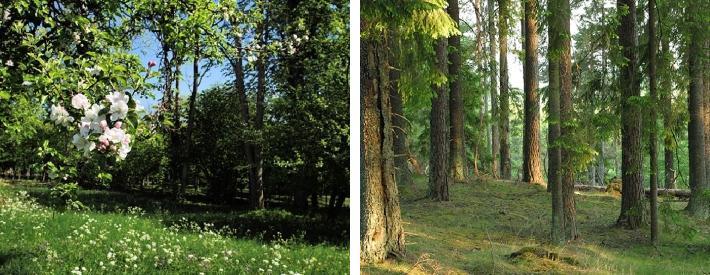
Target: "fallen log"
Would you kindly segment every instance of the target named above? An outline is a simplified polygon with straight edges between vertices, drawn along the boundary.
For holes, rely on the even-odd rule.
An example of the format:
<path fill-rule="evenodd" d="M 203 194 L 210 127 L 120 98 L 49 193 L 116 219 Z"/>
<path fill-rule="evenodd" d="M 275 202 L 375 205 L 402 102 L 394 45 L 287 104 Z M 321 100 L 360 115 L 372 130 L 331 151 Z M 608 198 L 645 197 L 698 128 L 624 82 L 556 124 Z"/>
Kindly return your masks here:
<path fill-rule="evenodd" d="M 658 195 L 672 196 L 680 198 L 690 198 L 690 190 L 684 189 L 658 189 Z M 575 190 L 580 191 L 587 191 L 606 192 L 607 188 L 608 187 L 602 186 L 583 185 L 577 184 L 579 185 L 575 185 Z M 650 189 L 644 189 L 645 193 L 647 197 L 650 196 Z"/>

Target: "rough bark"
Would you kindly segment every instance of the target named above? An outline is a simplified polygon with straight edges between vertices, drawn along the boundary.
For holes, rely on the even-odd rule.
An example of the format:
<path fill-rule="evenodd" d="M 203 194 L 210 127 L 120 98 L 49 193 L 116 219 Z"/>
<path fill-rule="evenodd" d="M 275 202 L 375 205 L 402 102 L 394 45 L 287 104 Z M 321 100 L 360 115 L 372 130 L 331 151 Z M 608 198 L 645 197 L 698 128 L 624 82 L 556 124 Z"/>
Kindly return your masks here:
<path fill-rule="evenodd" d="M 536 15 L 537 17 L 537 5 L 536 0 L 525 0 L 524 5 L 525 19 L 524 17 L 525 35 L 524 86 L 525 96 L 524 107 L 525 111 L 524 115 L 525 119 L 523 142 L 523 181 L 531 183 L 544 184 L 544 182 L 541 171 L 540 146 L 540 118 L 538 88 L 538 63 L 537 59 L 538 51 L 537 26 Z"/>
<path fill-rule="evenodd" d="M 710 212 L 710 203 L 704 194 L 708 184 L 705 178 L 705 149 L 703 109 L 703 95 L 704 91 L 703 66 L 704 51 L 702 47 L 704 43 L 704 30 L 699 21 L 700 16 L 699 12 L 690 11 L 688 15 L 689 22 L 692 26 L 691 28 L 688 52 L 688 64 L 690 84 L 688 100 L 689 122 L 688 126 L 689 166 L 689 183 L 691 191 L 691 196 L 686 210 L 692 215 L 703 218 L 707 217 Z"/>
<path fill-rule="evenodd" d="M 560 108 L 560 93 L 559 56 L 561 49 L 561 40 L 558 34 L 562 29 L 560 18 L 556 16 L 548 17 L 550 24 L 548 31 L 549 42 L 548 59 L 548 72 L 549 76 L 548 97 L 548 174 L 548 189 L 551 193 L 552 205 L 552 214 L 551 235 L 552 243 L 558 245 L 562 244 L 565 240 L 564 233 L 564 216 L 561 179 L 559 170 L 561 159 L 560 149 L 558 145 L 560 134 L 560 126 L 559 122 Z M 549 0 L 548 5 L 548 14 L 557 14 L 560 10 L 561 0 Z"/>
<path fill-rule="evenodd" d="M 450 149 L 451 153 L 450 168 L 453 181 L 458 182 L 464 181 L 466 176 L 465 165 L 466 161 L 464 129 L 464 108 L 460 77 L 461 60 L 460 45 L 461 36 L 456 35 L 448 38 L 449 49 L 448 54 L 448 61 L 450 97 L 450 114 L 451 136 Z M 459 21 L 459 9 L 458 0 L 448 0 L 447 12 L 458 27 Z"/>
<path fill-rule="evenodd" d="M 398 191 L 395 179 L 392 128 L 392 116 L 389 98 L 387 52 L 381 40 L 363 39 L 361 51 L 361 117 L 362 137 L 361 141 L 362 159 L 362 186 L 361 231 L 360 257 L 361 261 L 369 263 L 380 262 L 390 255 L 398 256 L 404 254 L 404 232 L 402 228 Z"/>
<path fill-rule="evenodd" d="M 435 93 L 432 99 L 432 105 L 430 117 L 430 141 L 431 151 L 430 156 L 429 193 L 430 198 L 441 201 L 449 201 L 449 196 L 448 186 L 450 181 L 449 168 L 450 153 L 449 150 L 449 126 L 448 122 L 449 112 L 449 107 L 448 90 L 445 84 L 440 85 L 434 84 L 432 88 Z M 446 48 L 446 40 L 440 39 L 435 42 L 436 58 L 436 66 L 438 71 L 444 75 L 448 75 Z"/>
<path fill-rule="evenodd" d="M 500 146 L 498 120 L 498 73 L 496 60 L 497 56 L 496 29 L 495 20 L 495 4 L 496 0 L 488 0 L 488 15 L 489 21 L 488 25 L 489 33 L 489 49 L 490 55 L 489 66 L 490 90 L 491 122 L 491 173 L 494 178 L 498 178 L 500 167 L 499 160 Z"/>
<path fill-rule="evenodd" d="M 650 184 L 651 228 L 651 240 L 653 244 L 658 244 L 658 210 L 657 206 L 658 188 L 658 169 L 657 146 L 657 134 L 656 123 L 657 121 L 656 104 L 658 96 L 657 91 L 656 61 L 657 47 L 656 20 L 656 0 L 649 0 L 648 5 L 648 33 L 649 37 L 648 56 L 649 94 L 652 104 L 650 110 L 649 123 L 649 138 L 648 142 L 650 159 Z"/>
<path fill-rule="evenodd" d="M 618 31 L 619 41 L 623 56 L 628 61 L 620 67 L 621 75 L 620 87 L 622 92 L 621 105 L 622 137 L 622 199 L 621 212 L 616 224 L 633 230 L 641 226 L 643 218 L 642 192 L 643 192 L 641 179 L 642 165 L 641 134 L 641 110 L 637 103 L 633 102 L 636 97 L 640 96 L 639 84 L 637 80 L 637 57 L 636 20 L 636 7 L 635 0 L 617 0 L 617 10 L 628 9 L 628 13 L 621 16 Z"/>
<path fill-rule="evenodd" d="M 564 0 L 560 2 L 560 11 L 557 16 L 560 17 L 560 21 L 561 31 L 559 32 L 560 58 L 559 64 L 560 98 L 560 139 L 568 143 L 572 140 L 574 132 L 573 122 L 574 116 L 572 97 L 572 70 L 571 47 L 570 18 L 571 12 L 569 0 Z M 560 151 L 561 158 L 560 183 L 562 186 L 562 196 L 564 208 L 564 222 L 565 238 L 570 240 L 579 238 L 576 225 L 576 208 L 574 196 L 574 169 L 573 150 L 567 146 L 561 146 Z"/>

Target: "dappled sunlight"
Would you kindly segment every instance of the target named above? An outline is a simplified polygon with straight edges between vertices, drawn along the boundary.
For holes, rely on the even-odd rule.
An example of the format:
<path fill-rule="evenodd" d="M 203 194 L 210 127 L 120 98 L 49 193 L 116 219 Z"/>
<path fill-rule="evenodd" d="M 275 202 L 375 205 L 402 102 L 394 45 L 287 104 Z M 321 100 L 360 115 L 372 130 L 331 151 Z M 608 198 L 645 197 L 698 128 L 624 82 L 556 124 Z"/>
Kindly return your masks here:
<path fill-rule="evenodd" d="M 549 195 L 544 189 L 524 184 L 504 181 L 470 183 L 451 186 L 452 201 L 439 203 L 424 199 L 401 204 L 407 243 L 407 255 L 401 260 L 391 260 L 386 263 L 362 267 L 366 274 L 377 274 L 376 269 L 387 270 L 391 274 L 418 274 L 417 260 L 424 255 L 446 272 L 432 273 L 431 268 L 427 274 L 468 274 L 545 272 L 560 273 L 589 273 L 593 274 L 661 272 L 676 268 L 691 273 L 697 270 L 701 255 L 707 252 L 710 246 L 703 244 L 707 237 L 699 236 L 694 241 L 682 240 L 671 241 L 668 233 L 664 233 L 662 244 L 658 251 L 649 245 L 647 228 L 635 231 L 612 227 L 618 215 L 619 199 L 608 195 L 601 195 L 595 192 L 582 192 L 576 196 L 577 203 L 579 239 L 559 247 L 549 246 Z M 510 259 L 510 254 L 529 248 L 543 248 L 558 255 L 560 259 L 554 260 L 529 254 Z M 706 232 L 710 227 L 709 223 L 693 222 L 701 232 Z M 426 189 L 426 178 L 417 178 L 418 189 Z M 675 266 L 668 263 L 681 259 L 691 262 Z"/>

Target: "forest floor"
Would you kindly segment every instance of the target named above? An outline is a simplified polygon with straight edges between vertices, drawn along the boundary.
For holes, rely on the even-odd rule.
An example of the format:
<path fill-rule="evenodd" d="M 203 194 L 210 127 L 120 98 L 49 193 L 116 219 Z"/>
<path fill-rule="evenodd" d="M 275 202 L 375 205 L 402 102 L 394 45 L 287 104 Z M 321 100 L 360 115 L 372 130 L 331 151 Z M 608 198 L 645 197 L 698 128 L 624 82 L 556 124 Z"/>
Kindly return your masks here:
<path fill-rule="evenodd" d="M 577 204 L 577 222 L 580 238 L 561 247 L 553 247 L 548 244 L 550 228 L 550 197 L 544 188 L 511 181 L 478 181 L 450 186 L 451 202 L 435 202 L 426 198 L 426 178 L 416 178 L 414 185 L 400 187 L 402 214 L 406 239 L 406 255 L 400 260 L 389 260 L 380 264 L 362 266 L 362 274 L 490 274 L 543 273 L 642 274 L 708 274 L 710 270 L 710 221 L 701 221 L 690 219 L 680 211 L 687 203 L 668 198 L 660 203 L 660 213 L 661 245 L 655 249 L 650 243 L 648 226 L 635 231 L 612 227 L 619 214 L 620 198 L 605 193 L 577 192 L 575 196 Z M 515 252 L 528 252 L 518 256 L 511 257 Z"/>
<path fill-rule="evenodd" d="M 117 192 L 80 190 L 78 198 L 91 209 L 80 211 L 60 211 L 50 205 L 47 186 L 30 182 L 12 183 L 0 179 L 0 274 L 221 274 L 347 274 L 349 265 L 347 245 L 305 240 L 306 236 L 314 232 L 290 232 L 290 237 L 284 237 L 278 230 L 282 228 L 298 228 L 304 224 L 313 223 L 315 218 L 282 210 L 227 212 L 216 206 L 199 203 L 185 204 Z"/>

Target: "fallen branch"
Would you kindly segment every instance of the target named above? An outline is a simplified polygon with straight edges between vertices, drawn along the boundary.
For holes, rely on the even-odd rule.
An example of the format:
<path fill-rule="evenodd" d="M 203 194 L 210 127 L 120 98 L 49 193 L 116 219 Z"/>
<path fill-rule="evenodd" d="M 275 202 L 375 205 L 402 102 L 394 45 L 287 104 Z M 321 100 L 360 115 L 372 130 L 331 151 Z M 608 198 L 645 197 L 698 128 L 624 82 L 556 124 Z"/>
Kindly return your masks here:
<path fill-rule="evenodd" d="M 682 198 L 690 198 L 690 190 L 684 189 L 658 189 L 658 195 L 662 195 L 671 196 Z M 587 191 L 606 192 L 607 187 L 603 186 L 581 185 L 575 185 L 575 190 L 580 191 Z M 644 189 L 645 193 L 647 197 L 650 196 L 650 189 Z"/>

